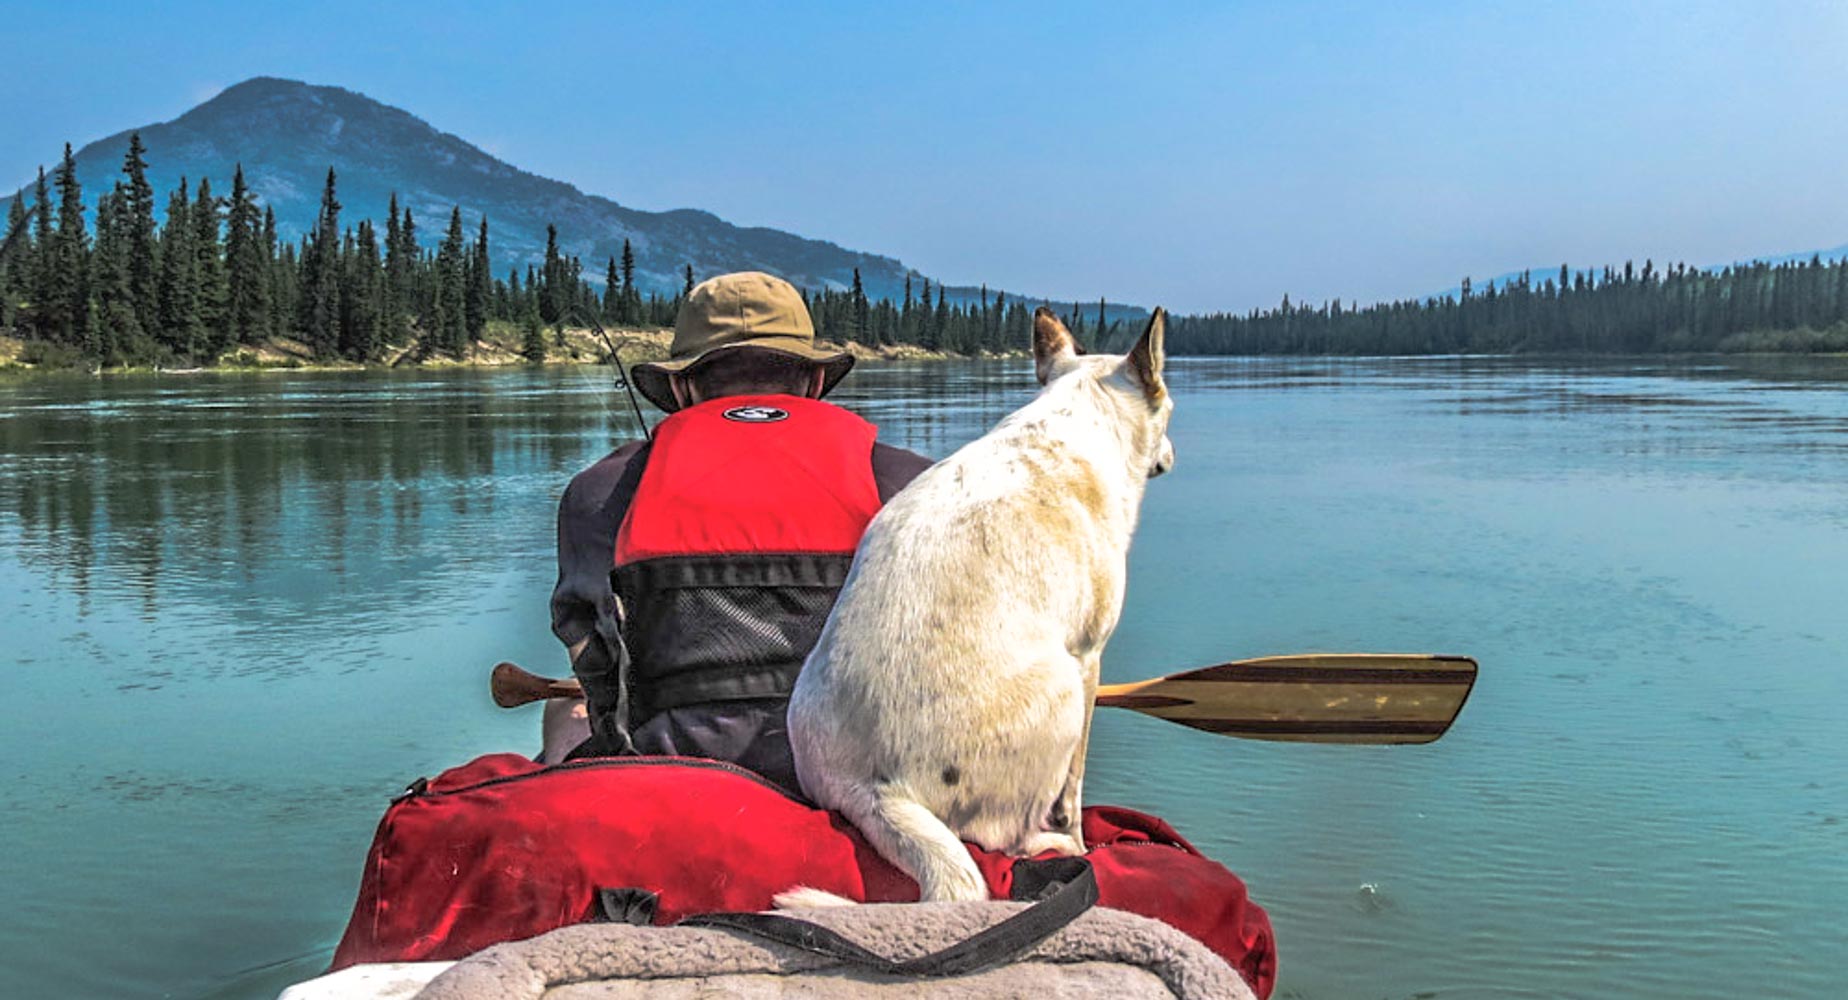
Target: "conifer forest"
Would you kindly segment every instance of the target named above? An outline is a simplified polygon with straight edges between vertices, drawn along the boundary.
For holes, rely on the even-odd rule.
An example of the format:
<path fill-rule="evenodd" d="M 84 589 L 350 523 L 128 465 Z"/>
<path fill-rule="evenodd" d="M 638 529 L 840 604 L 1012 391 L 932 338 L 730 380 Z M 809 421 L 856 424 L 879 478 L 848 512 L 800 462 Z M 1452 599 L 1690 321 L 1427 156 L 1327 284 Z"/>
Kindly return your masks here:
<path fill-rule="evenodd" d="M 382 230 L 368 217 L 345 216 L 331 166 L 312 231 L 289 242 L 237 169 L 226 187 L 206 177 L 182 181 L 159 202 L 147 178 L 147 152 L 137 134 L 130 143 L 117 181 L 87 206 L 67 144 L 60 166 L 11 199 L 0 248 L 0 330 L 26 342 L 29 358 L 43 364 L 213 364 L 242 348 L 278 338 L 296 339 L 317 359 L 375 362 L 387 356 L 463 358 L 494 321 L 522 331 L 522 353 L 543 360 L 548 332 L 593 322 L 615 327 L 667 327 L 697 278 L 690 264 L 673 296 L 638 288 L 632 249 L 600 263 L 563 253 L 552 226 L 542 260 L 497 276 L 490 265 L 490 221 L 452 208 L 446 219 L 420 220 L 391 198 Z M 1275 309 L 1174 317 L 1167 342 L 1171 354 L 1313 354 L 1340 355 L 1848 351 L 1848 261 L 1814 258 L 1775 264 L 1750 263 L 1717 270 L 1653 263 L 1521 277 L 1475 290 L 1466 278 L 1457 294 L 1368 305 L 1292 303 L 1287 295 Z M 1032 303 L 987 292 L 955 295 L 914 273 L 900 299 L 869 300 L 856 271 L 849 287 L 806 291 L 820 338 L 875 346 L 905 344 L 959 355 L 1021 350 L 1029 343 Z M 1122 349 L 1134 333 L 1101 302 L 1060 308 L 1080 340 L 1100 349 Z"/>

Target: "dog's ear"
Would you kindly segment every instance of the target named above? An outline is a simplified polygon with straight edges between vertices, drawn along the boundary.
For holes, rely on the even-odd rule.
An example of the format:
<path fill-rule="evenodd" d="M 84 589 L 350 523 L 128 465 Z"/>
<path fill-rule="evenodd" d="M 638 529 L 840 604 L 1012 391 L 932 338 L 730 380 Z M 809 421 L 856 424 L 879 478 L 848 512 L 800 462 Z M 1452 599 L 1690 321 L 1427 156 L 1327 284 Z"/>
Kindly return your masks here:
<path fill-rule="evenodd" d="M 1042 306 L 1035 311 L 1033 333 L 1033 350 L 1036 374 L 1041 385 L 1049 381 L 1059 360 L 1074 357 L 1079 353 L 1073 336 L 1057 316 L 1048 307 Z"/>
<path fill-rule="evenodd" d="M 1127 356 L 1127 366 L 1150 401 L 1157 401 L 1165 392 L 1165 387 L 1161 377 L 1165 359 L 1165 310 L 1156 307 L 1144 332 Z"/>

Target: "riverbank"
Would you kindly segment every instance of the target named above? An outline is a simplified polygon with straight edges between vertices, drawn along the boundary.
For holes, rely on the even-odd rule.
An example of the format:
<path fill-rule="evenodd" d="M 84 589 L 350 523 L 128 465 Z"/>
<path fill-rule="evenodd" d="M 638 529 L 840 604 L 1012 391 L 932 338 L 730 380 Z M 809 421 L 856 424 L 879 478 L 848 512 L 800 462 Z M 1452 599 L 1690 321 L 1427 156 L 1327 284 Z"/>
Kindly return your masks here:
<path fill-rule="evenodd" d="M 523 351 L 522 334 L 510 324 L 491 323 L 486 336 L 470 345 L 461 355 L 435 354 L 420 357 L 417 344 L 389 346 L 379 360 L 368 363 L 315 357 L 306 342 L 291 338 L 270 338 L 254 345 L 239 345 L 210 366 L 164 367 L 158 364 L 101 367 L 75 354 L 0 335 L 0 373 L 60 372 L 189 374 L 212 371 L 339 371 L 409 367 L 495 367 L 530 364 Z M 561 334 L 547 333 L 545 364 L 606 364 L 610 350 L 602 336 L 587 328 L 568 328 Z M 673 332 L 668 328 L 628 327 L 607 330 L 610 342 L 624 365 L 667 359 Z M 871 346 L 821 340 L 819 346 L 847 351 L 862 360 L 948 360 L 966 356 L 928 349 L 909 344 Z M 1018 351 L 1000 356 L 1022 356 Z"/>
<path fill-rule="evenodd" d="M 307 343 L 293 338 L 269 338 L 253 345 L 238 345 L 210 365 L 177 367 L 137 364 L 105 367 L 71 353 L 0 335 L 0 370 L 25 371 L 60 371 L 87 370 L 97 374 L 138 373 L 183 374 L 212 371 L 295 370 L 334 371 L 408 367 L 494 367 L 532 363 L 523 355 L 521 333 L 511 325 L 494 323 L 482 339 L 474 342 L 459 356 L 442 353 L 421 354 L 418 343 L 388 346 L 377 361 L 365 363 L 335 358 L 316 358 Z M 601 337 L 588 328 L 577 328 L 547 335 L 545 364 L 592 364 L 607 361 L 608 350 Z M 666 358 L 672 331 L 662 328 L 621 328 L 609 331 L 610 339 L 624 364 Z"/>

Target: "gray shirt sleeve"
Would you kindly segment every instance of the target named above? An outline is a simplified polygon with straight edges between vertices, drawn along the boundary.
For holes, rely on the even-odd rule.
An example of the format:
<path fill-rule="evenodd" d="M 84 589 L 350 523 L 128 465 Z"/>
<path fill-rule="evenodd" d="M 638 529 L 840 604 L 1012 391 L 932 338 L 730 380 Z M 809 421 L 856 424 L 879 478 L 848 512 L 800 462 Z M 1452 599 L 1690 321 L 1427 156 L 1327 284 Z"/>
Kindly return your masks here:
<path fill-rule="evenodd" d="M 613 499 L 616 487 L 633 456 L 647 443 L 639 441 L 626 444 L 576 476 L 568 486 L 560 503 L 557 522 L 558 576 L 551 600 L 552 631 L 568 648 L 595 632 L 599 615 L 615 616 L 615 603 L 610 581 L 616 535 L 621 517 Z"/>

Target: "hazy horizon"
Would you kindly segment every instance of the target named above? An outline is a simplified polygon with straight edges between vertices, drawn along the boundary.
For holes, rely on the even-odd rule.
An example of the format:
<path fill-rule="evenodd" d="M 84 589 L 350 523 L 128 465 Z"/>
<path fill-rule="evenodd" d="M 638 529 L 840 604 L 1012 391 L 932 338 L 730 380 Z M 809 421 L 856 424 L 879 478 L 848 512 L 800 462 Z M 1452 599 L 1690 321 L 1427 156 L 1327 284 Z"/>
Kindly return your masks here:
<path fill-rule="evenodd" d="M 1848 85 L 1848 7 L 1806 3 L 1515 7 L 1429 3 L 1388 11 L 1369 6 L 1171 5 L 1130 15 L 1104 4 L 993 12 L 957 7 L 866 15 L 847 4 L 616 12 L 567 3 L 515 16 L 333 4 L 255 17 L 229 4 L 187 3 L 149 10 L 27 2 L 9 24 L 11 58 L 0 66 L 0 182 L 12 187 L 60 152 L 128 128 L 169 120 L 249 76 L 278 76 L 345 88 L 406 110 L 520 168 L 641 209 L 701 208 L 742 226 L 769 226 L 891 257 L 945 280 L 1207 312 L 1334 298 L 1362 302 L 1420 296 L 1524 268 L 1593 267 L 1647 259 L 1703 265 L 1831 248 L 1848 243 L 1848 122 L 1835 97 Z"/>

